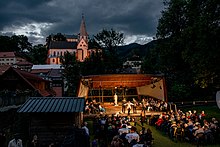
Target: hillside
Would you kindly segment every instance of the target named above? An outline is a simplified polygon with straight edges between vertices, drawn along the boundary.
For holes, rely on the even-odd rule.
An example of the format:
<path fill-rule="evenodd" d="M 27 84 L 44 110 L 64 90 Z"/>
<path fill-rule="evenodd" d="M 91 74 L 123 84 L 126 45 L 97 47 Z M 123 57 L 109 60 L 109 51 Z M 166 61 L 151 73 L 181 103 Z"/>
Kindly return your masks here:
<path fill-rule="evenodd" d="M 158 41 L 154 40 L 146 44 L 142 45 L 141 45 L 137 43 L 132 43 L 128 45 L 120 46 L 118 48 L 119 57 L 120 55 L 122 58 L 122 60 L 126 60 L 128 58 L 132 57 L 134 54 L 140 56 L 140 58 L 141 58 L 145 57 L 149 50 L 151 48 L 155 47 L 155 46 L 157 42 Z"/>

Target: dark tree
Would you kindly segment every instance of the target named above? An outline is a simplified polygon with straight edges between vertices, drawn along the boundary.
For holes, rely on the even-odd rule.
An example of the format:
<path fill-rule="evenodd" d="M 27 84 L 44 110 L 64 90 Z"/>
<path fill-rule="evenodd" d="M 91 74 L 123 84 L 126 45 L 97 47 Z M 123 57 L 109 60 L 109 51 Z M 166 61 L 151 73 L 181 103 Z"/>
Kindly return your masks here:
<path fill-rule="evenodd" d="M 76 55 L 68 52 L 66 52 L 62 58 L 61 56 L 61 62 L 64 69 L 63 76 L 66 82 L 66 83 L 65 87 L 67 88 L 67 92 L 66 95 L 69 96 L 76 96 L 77 92 L 77 87 L 79 86 L 80 76 L 80 62 L 76 59 Z"/>
<path fill-rule="evenodd" d="M 118 46 L 123 44 L 124 38 L 123 33 L 116 32 L 116 31 L 112 29 L 110 30 L 103 29 L 101 32 L 94 36 L 94 41 L 98 43 L 100 47 L 104 49 L 102 52 L 105 66 L 106 73 L 117 73 L 117 69 L 121 68 L 122 64 L 121 60 L 118 54 Z"/>
<path fill-rule="evenodd" d="M 105 67 L 103 62 L 102 53 L 102 52 L 97 49 L 95 50 L 97 51 L 92 52 L 92 53 L 88 59 L 87 57 L 83 63 L 81 63 L 82 65 L 81 67 L 82 75 L 95 75 L 104 74 L 105 72 Z"/>
<path fill-rule="evenodd" d="M 219 54 L 220 56 L 219 43 L 220 29 L 219 25 L 220 17 L 220 1 L 216 0 L 171 0 L 165 2 L 165 10 L 162 12 L 162 16 L 159 20 L 157 31 L 157 37 L 160 41 L 155 48 L 151 50 L 147 57 L 143 68 L 146 72 L 147 69 L 158 71 L 165 74 L 168 85 L 168 93 L 170 97 L 179 99 L 179 97 L 186 98 L 190 95 L 195 98 L 199 96 L 198 89 L 201 91 L 213 91 L 215 87 L 219 87 L 219 83 L 220 67 L 217 65 L 220 61 Z M 206 97 L 213 94 L 208 92 L 202 97 Z"/>
<path fill-rule="evenodd" d="M 44 64 L 46 63 L 47 55 L 48 51 L 45 45 L 39 44 L 38 45 L 34 45 L 32 48 L 31 50 L 30 48 L 29 54 L 28 52 L 30 61 L 31 62 L 34 64 Z"/>
<path fill-rule="evenodd" d="M 10 37 L 8 36 L 0 36 L 0 51 L 7 52 L 15 51 L 16 52 L 21 52 L 28 51 L 30 50 L 32 46 L 30 42 L 29 42 L 27 37 L 23 35 L 14 35 Z"/>

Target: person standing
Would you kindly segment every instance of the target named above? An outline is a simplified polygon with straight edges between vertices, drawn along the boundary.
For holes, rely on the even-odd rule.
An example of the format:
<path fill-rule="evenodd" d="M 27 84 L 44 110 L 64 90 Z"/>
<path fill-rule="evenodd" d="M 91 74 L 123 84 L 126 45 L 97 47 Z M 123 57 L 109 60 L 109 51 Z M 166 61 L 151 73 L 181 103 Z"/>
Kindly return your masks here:
<path fill-rule="evenodd" d="M 125 98 L 122 100 L 122 113 L 125 113 L 126 104 L 127 102 Z"/>
<path fill-rule="evenodd" d="M 131 108 L 134 104 L 129 101 L 128 101 L 127 105 L 126 103 L 128 114 L 129 116 L 130 114 L 130 112 Z"/>
<path fill-rule="evenodd" d="M 17 132 L 15 135 L 14 133 L 14 139 L 13 139 L 9 142 L 8 147 L 23 147 L 22 142 L 22 140 L 18 138 L 20 138 L 20 136 Z"/>
<path fill-rule="evenodd" d="M 33 139 L 31 143 L 30 147 L 39 147 L 39 144 L 37 135 L 35 135 L 34 134 Z"/>
<path fill-rule="evenodd" d="M 133 108 L 133 113 L 137 113 L 137 109 L 136 111 L 137 108 L 137 105 L 138 103 L 134 97 L 133 99 L 133 105 L 134 103 Z"/>
<path fill-rule="evenodd" d="M 141 103 L 142 109 L 142 113 L 143 111 L 145 115 L 146 105 L 146 100 L 147 99 L 143 98 Z"/>
<path fill-rule="evenodd" d="M 115 92 L 114 99 L 114 106 L 118 106 L 118 97 L 116 93 Z"/>
<path fill-rule="evenodd" d="M 82 129 L 86 130 L 85 131 L 85 143 L 86 147 L 89 147 L 90 145 L 90 141 L 89 130 L 87 126 L 89 124 L 86 122 L 84 122 Z"/>

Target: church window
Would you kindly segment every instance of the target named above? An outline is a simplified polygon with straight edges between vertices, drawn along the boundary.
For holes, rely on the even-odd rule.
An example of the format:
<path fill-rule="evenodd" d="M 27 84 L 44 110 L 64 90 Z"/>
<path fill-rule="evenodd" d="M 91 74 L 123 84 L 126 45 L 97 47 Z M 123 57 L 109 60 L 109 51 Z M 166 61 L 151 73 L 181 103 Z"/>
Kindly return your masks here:
<path fill-rule="evenodd" d="M 55 62 L 55 59 L 53 59 L 53 62 Z"/>
<path fill-rule="evenodd" d="M 56 52 L 54 50 L 54 56 L 56 56 Z"/>

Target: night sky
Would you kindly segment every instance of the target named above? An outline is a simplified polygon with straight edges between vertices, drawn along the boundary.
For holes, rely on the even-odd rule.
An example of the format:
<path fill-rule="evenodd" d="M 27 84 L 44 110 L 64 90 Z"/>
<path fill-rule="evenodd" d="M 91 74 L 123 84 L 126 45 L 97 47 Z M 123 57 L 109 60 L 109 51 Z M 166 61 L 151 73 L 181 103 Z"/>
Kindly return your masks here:
<path fill-rule="evenodd" d="M 0 35 L 10 35 L 14 34 L 19 35 L 27 35 L 30 43 L 36 44 L 40 43 L 44 44 L 47 36 L 53 33 L 74 34 L 78 34 L 83 13 L 84 15 L 88 34 L 92 37 L 94 35 L 100 32 L 103 28 L 108 29 L 112 28 L 119 32 L 124 33 L 125 39 L 125 44 L 136 42 L 142 44 L 149 42 L 155 36 L 158 20 L 161 16 L 161 12 L 164 8 L 162 0 L 0 0 Z"/>

